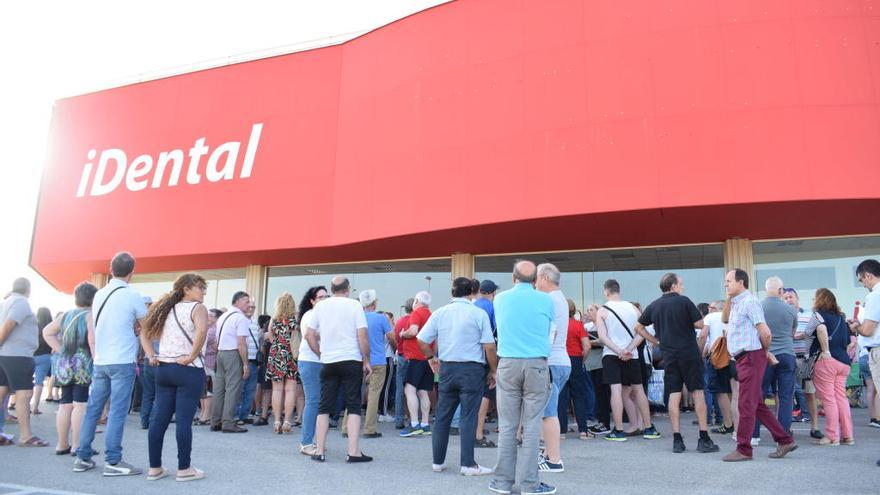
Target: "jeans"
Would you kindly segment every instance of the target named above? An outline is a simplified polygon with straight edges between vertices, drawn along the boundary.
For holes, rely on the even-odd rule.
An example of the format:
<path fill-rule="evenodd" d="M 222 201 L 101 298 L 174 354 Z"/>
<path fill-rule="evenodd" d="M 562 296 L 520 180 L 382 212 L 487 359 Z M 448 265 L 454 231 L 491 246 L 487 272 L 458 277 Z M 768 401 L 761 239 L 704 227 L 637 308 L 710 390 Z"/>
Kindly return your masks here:
<path fill-rule="evenodd" d="M 237 407 L 236 414 L 236 418 L 240 420 L 247 419 L 250 414 L 251 405 L 255 396 L 257 381 L 257 373 L 258 365 L 250 361 L 248 363 L 250 372 L 246 381 L 242 384 L 241 399 Z"/>
<path fill-rule="evenodd" d="M 710 360 L 706 359 L 704 365 L 704 395 L 707 406 L 707 421 L 709 425 L 723 422 L 719 403 L 716 399 L 717 389 L 717 380 L 716 371 Z"/>
<path fill-rule="evenodd" d="M 110 399 L 110 406 L 105 437 L 106 446 L 105 459 L 106 464 L 116 464 L 122 460 L 122 443 L 124 427 L 130 404 L 135 375 L 135 362 L 130 364 L 94 365 L 90 394 L 85 415 L 83 418 L 77 455 L 81 460 L 90 460 L 95 452 L 92 448 L 98 422 L 102 414 L 105 403 Z"/>
<path fill-rule="evenodd" d="M 149 365 L 149 360 L 145 358 L 142 365 L 140 377 L 142 392 L 140 411 L 140 419 L 142 427 L 148 427 L 151 421 L 156 416 L 152 414 L 156 391 L 156 368 Z"/>
<path fill-rule="evenodd" d="M 595 393 L 596 405 L 596 417 L 599 422 L 606 426 L 611 426 L 610 417 L 610 389 L 609 385 L 603 383 L 603 370 L 600 368 L 590 372 Z"/>
<path fill-rule="evenodd" d="M 579 433 L 587 432 L 587 406 L 586 395 L 587 391 L 585 382 L 587 375 L 583 366 L 583 358 L 580 356 L 570 356 L 571 366 L 571 372 L 568 380 L 560 393 L 557 410 L 562 434 L 567 433 L 568 427 L 568 411 L 569 403 L 573 401 L 575 414 Z"/>
<path fill-rule="evenodd" d="M 404 392 L 404 384 L 407 368 L 407 360 L 401 355 L 397 355 L 396 358 L 397 362 L 395 380 L 395 419 L 396 423 L 404 423 L 406 406 Z"/>
<path fill-rule="evenodd" d="M 736 368 L 739 384 L 739 399 L 738 403 L 739 419 L 739 424 L 736 429 L 737 437 L 737 451 L 747 457 L 752 457 L 751 435 L 756 421 L 760 420 L 770 431 L 775 441 L 781 445 L 787 445 L 795 441 L 789 432 L 785 430 L 764 402 L 762 382 L 767 363 L 767 358 L 764 350 L 760 349 L 748 352 L 736 360 Z"/>
<path fill-rule="evenodd" d="M 584 368 L 584 385 L 586 392 L 585 403 L 586 401 L 586 412 L 588 420 L 597 421 L 597 415 L 596 385 L 594 384 L 592 373 Z"/>
<path fill-rule="evenodd" d="M 543 358 L 529 359 L 501 358 L 497 370 L 497 404 L 499 420 L 499 429 L 497 459 L 494 476 L 494 481 L 497 486 L 509 489 L 516 483 L 516 472 L 520 472 L 520 486 L 523 491 L 533 490 L 540 482 L 538 471 L 538 445 L 541 432 L 543 411 L 549 399 L 551 388 L 550 374 L 547 360 Z M 523 429 L 522 454 L 518 463 L 516 433 L 520 423 Z"/>
<path fill-rule="evenodd" d="M 178 451 L 178 470 L 189 469 L 191 464 L 192 436 L 192 424 L 205 382 L 205 371 L 201 368 L 162 363 L 155 371 L 156 398 L 148 434 L 149 463 L 151 468 L 162 468 L 162 450 L 166 431 L 173 415 L 176 415 L 176 439 Z"/>
<path fill-rule="evenodd" d="M 846 392 L 846 383 L 851 367 L 833 358 L 817 360 L 815 367 L 813 381 L 818 395 L 824 406 L 826 421 L 826 437 L 832 441 L 839 441 L 843 439 L 853 439 L 853 426 L 849 402 Z"/>
<path fill-rule="evenodd" d="M 302 415 L 301 438 L 300 445 L 307 445 L 314 444 L 314 438 L 316 426 L 316 421 L 321 392 L 320 376 L 321 362 L 304 361 L 300 360 L 298 365 L 303 387 L 305 399 L 304 409 Z"/>
<path fill-rule="evenodd" d="M 474 448 L 478 414 L 486 377 L 486 369 L 482 363 L 472 362 L 441 362 L 440 377 L 437 412 L 432 438 L 433 463 L 439 465 L 445 462 L 452 419 L 455 409 L 461 409 L 460 432 L 460 467 L 471 467 L 476 465 L 474 458 Z"/>
<path fill-rule="evenodd" d="M 776 356 L 779 363 L 775 365 L 768 365 L 764 374 L 764 384 L 769 385 L 777 390 L 778 398 L 777 406 L 778 408 L 777 418 L 784 430 L 789 431 L 792 422 L 793 400 L 795 376 L 795 356 L 791 354 L 781 354 Z M 753 433 L 753 437 L 760 437 L 760 421 L 757 421 Z"/>

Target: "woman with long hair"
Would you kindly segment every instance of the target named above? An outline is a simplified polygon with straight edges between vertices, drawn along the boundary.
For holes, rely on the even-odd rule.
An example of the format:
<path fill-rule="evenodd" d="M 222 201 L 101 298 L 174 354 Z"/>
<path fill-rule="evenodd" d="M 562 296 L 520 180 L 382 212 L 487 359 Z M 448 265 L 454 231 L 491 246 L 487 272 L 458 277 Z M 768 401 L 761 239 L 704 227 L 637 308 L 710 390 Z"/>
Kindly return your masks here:
<path fill-rule="evenodd" d="M 47 343 L 54 352 L 52 371 L 56 383 L 61 386 L 61 396 L 56 418 L 56 425 L 58 436 L 55 454 L 64 455 L 71 453 L 71 445 L 79 445 L 79 435 L 82 422 L 86 409 L 93 368 L 95 337 L 91 307 L 97 288 L 92 283 L 82 282 L 76 286 L 74 293 L 75 309 L 67 312 L 47 325 L 41 332 Z"/>
<path fill-rule="evenodd" d="M 203 479 L 204 472 L 191 466 L 192 424 L 205 383 L 204 361 L 203 354 L 207 338 L 208 312 L 203 303 L 207 285 L 204 278 L 194 273 L 188 273 L 180 276 L 175 280 L 172 291 L 151 306 L 144 323 L 140 337 L 141 343 L 151 366 L 158 366 L 156 374 L 156 397 L 154 416 L 149 425 L 148 442 L 150 468 L 146 479 L 153 482 L 169 475 L 162 465 L 162 450 L 166 431 L 173 415 L 176 415 L 176 434 L 178 453 L 177 481 L 189 481 Z M 152 344 L 154 340 L 159 340 L 159 354 L 154 353 Z"/>
<path fill-rule="evenodd" d="M 846 392 L 846 380 L 850 372 L 851 360 L 847 350 L 850 340 L 849 327 L 833 293 L 824 287 L 816 291 L 813 308 L 814 313 L 804 332 L 808 335 L 816 335 L 810 349 L 810 355 L 819 355 L 814 367 L 813 382 L 819 397 L 824 406 L 826 422 L 826 436 L 814 442 L 821 446 L 854 445 L 852 421 L 849 402 Z"/>
<path fill-rule="evenodd" d="M 311 349 L 303 335 L 299 349 L 298 367 L 303 386 L 305 398 L 305 404 L 302 416 L 301 443 L 300 450 L 302 454 L 311 456 L 318 452 L 314 440 L 318 405 L 321 393 L 320 377 L 321 365 L 320 359 Z M 304 330 L 308 328 L 312 314 L 312 308 L 320 301 L 328 297 L 328 292 L 324 286 L 315 286 L 306 291 L 299 305 L 300 328 Z"/>
<path fill-rule="evenodd" d="M 52 349 L 43 337 L 43 331 L 52 321 L 52 313 L 47 307 L 40 307 L 36 312 L 38 332 L 38 347 L 33 356 L 34 364 L 35 365 L 33 394 L 31 404 L 31 414 L 36 415 L 42 414 L 39 408 L 39 404 L 41 399 L 45 379 L 50 375 L 51 369 L 51 355 Z"/>
<path fill-rule="evenodd" d="M 296 325 L 296 307 L 294 297 L 286 291 L 278 297 L 275 304 L 275 312 L 269 326 L 268 339 L 271 344 L 268 356 L 266 371 L 266 379 L 271 380 L 272 394 L 272 409 L 274 417 L 274 432 L 279 434 L 291 432 L 293 410 L 295 402 L 295 378 L 298 372 L 293 350 L 294 341 L 298 333 Z M 282 396 L 284 403 L 282 424 Z"/>

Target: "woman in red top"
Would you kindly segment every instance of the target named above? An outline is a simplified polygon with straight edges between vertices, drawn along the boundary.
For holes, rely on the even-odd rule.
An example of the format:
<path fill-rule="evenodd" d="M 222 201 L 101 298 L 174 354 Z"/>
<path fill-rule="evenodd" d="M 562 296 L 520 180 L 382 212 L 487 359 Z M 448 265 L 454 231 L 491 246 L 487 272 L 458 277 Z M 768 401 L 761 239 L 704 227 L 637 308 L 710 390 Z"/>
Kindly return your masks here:
<path fill-rule="evenodd" d="M 560 393 L 558 412 L 562 436 L 567 433 L 569 402 L 574 401 L 574 408 L 580 439 L 585 440 L 593 436 L 587 430 L 587 400 L 586 373 L 584 367 L 584 361 L 591 348 L 588 335 L 582 323 L 573 318 L 576 312 L 574 300 L 568 299 L 569 313 L 569 320 L 566 346 L 571 362 L 571 373 L 568 381 Z"/>

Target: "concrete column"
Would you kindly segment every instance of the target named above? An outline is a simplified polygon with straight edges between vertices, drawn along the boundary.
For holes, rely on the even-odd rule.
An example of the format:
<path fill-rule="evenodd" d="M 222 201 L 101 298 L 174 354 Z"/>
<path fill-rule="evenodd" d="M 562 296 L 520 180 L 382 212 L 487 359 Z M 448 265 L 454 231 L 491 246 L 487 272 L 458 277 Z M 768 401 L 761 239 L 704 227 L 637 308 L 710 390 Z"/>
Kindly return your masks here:
<path fill-rule="evenodd" d="M 248 265 L 246 268 L 245 278 L 246 286 L 245 290 L 257 304 L 257 308 L 272 308 L 264 299 L 266 294 L 267 280 L 267 267 L 260 265 Z"/>
<path fill-rule="evenodd" d="M 103 273 L 92 273 L 89 279 L 89 281 L 99 289 L 105 286 L 109 281 L 109 274 Z"/>
<path fill-rule="evenodd" d="M 724 241 L 724 260 L 725 270 L 728 271 L 735 268 L 739 268 L 745 271 L 752 278 L 754 278 L 754 264 L 752 246 L 752 241 L 748 239 L 735 238 Z"/>
<path fill-rule="evenodd" d="M 451 259 L 451 274 L 453 279 L 460 277 L 474 278 L 475 271 L 474 260 L 474 256 L 467 253 L 453 253 Z"/>

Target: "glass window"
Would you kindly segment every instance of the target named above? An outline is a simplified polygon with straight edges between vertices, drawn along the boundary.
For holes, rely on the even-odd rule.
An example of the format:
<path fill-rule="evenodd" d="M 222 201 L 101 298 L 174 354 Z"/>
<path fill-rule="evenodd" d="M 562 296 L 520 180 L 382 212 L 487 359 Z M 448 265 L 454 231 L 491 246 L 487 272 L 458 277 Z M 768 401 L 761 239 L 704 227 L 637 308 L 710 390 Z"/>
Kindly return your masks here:
<path fill-rule="evenodd" d="M 491 279 L 504 291 L 512 286 L 512 268 L 517 259 L 528 259 L 536 263 L 552 262 L 562 272 L 561 289 L 581 310 L 585 305 L 604 302 L 603 285 L 607 279 L 614 278 L 621 284 L 621 296 L 627 300 L 640 303 L 643 307 L 660 296 L 659 280 L 665 273 L 675 272 L 684 280 L 685 294 L 696 303 L 717 300 L 724 297 L 723 247 L 719 244 L 559 253 L 540 253 L 498 256 L 478 256 L 475 262 L 478 280 Z"/>
<path fill-rule="evenodd" d="M 855 237 L 755 242 L 753 248 L 755 269 L 753 286 L 761 298 L 765 296 L 764 285 L 767 278 L 775 275 L 781 278 L 785 286 L 797 289 L 801 307 L 809 310 L 816 288 L 828 288 L 834 293 L 841 308 L 848 315 L 852 316 L 856 301 L 863 302 L 868 291 L 859 284 L 855 275 L 855 268 L 863 260 L 869 258 L 880 259 L 880 236 Z"/>
<path fill-rule="evenodd" d="M 205 298 L 205 305 L 209 308 L 226 308 L 230 307 L 233 294 L 246 288 L 246 282 L 244 276 L 244 269 L 230 269 L 226 270 L 192 270 L 191 272 L 198 273 L 206 279 L 207 287 Z M 135 274 L 130 285 L 143 295 L 151 297 L 154 301 L 172 290 L 174 280 L 181 274 L 186 272 L 171 272 L 140 274 Z"/>
<path fill-rule="evenodd" d="M 291 293 L 298 303 L 309 288 L 313 286 L 322 285 L 329 290 L 331 279 L 338 275 L 344 275 L 349 279 L 352 288 L 351 297 L 356 299 L 360 291 L 370 289 L 376 290 L 378 299 L 378 309 L 400 315 L 405 300 L 424 290 L 431 292 L 433 299 L 432 307 L 438 307 L 448 302 L 452 282 L 451 273 L 451 260 L 445 259 L 438 259 L 322 265 L 281 267 L 269 268 L 266 308 L 268 314 L 272 312 L 276 298 L 285 291 Z"/>

